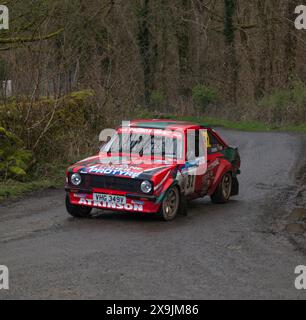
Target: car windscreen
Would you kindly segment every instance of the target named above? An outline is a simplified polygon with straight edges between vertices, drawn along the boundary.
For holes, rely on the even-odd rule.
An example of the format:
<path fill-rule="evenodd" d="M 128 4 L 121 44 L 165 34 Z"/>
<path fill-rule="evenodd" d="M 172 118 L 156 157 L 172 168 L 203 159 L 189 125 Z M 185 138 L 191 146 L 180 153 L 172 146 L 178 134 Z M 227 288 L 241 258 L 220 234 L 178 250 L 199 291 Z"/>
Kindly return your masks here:
<path fill-rule="evenodd" d="M 149 156 L 171 158 L 181 159 L 183 154 L 183 150 L 182 141 L 181 137 L 168 136 L 164 135 L 160 135 L 137 133 L 129 132 L 131 133 L 118 133 L 102 148 L 102 152 L 120 153 L 137 155 L 142 156 Z"/>

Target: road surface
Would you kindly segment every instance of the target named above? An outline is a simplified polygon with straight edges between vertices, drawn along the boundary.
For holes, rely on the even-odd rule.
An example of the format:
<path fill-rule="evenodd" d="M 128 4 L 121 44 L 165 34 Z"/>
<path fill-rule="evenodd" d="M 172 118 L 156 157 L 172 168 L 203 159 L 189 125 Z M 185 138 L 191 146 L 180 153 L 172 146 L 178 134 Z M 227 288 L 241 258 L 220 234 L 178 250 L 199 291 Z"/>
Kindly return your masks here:
<path fill-rule="evenodd" d="M 208 299 L 306 299 L 306 291 L 295 290 L 295 266 L 306 265 L 305 238 L 300 229 L 303 225 L 290 224 L 292 212 L 303 214 L 305 206 L 303 185 L 301 180 L 305 158 L 305 139 L 303 135 L 282 133 L 248 133 L 220 130 L 221 134 L 230 144 L 240 146 L 242 161 L 241 194 L 226 205 L 212 205 L 208 198 L 191 203 L 188 217 L 180 217 L 173 222 L 166 223 L 150 218 L 110 213 L 103 213 L 90 220 L 77 220 L 69 217 L 64 210 L 64 190 L 50 190 L 34 194 L 21 201 L 2 204 L 0 208 L 0 265 L 6 265 L 10 271 L 10 291 L 0 290 L 0 299 Z"/>

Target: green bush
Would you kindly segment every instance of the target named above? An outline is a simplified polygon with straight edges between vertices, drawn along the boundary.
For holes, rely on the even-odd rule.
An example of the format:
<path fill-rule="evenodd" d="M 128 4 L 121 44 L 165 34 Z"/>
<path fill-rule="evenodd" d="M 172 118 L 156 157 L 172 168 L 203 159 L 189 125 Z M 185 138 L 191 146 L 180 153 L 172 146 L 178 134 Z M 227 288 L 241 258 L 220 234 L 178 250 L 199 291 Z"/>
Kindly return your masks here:
<path fill-rule="evenodd" d="M 17 136 L 26 143 L 27 149 L 31 150 L 35 155 L 35 159 L 39 162 L 55 161 L 70 162 L 74 162 L 79 159 L 85 154 L 92 152 L 91 147 L 95 142 L 96 135 L 101 129 L 105 116 L 105 112 L 99 112 L 98 105 L 94 103 L 94 92 L 91 90 L 83 90 L 81 91 L 73 92 L 58 99 L 42 97 L 32 102 L 27 98 L 21 99 L 17 102 L 12 99 L 5 105 L 0 105 L 0 127 L 6 128 L 9 132 L 13 132 Z"/>
<path fill-rule="evenodd" d="M 13 179 L 20 180 L 24 178 L 31 163 L 33 157 L 31 152 L 24 149 L 23 143 L 17 136 L 1 127 L 0 128 L 0 180 L 11 178 Z"/>
<path fill-rule="evenodd" d="M 266 96 L 259 101 L 259 105 L 263 107 L 272 108 L 282 108 L 290 106 L 288 105 L 293 105 L 301 107 L 306 107 L 306 85 L 299 81 L 295 81 L 290 88 L 286 89 L 280 89 L 276 90 L 271 94 Z"/>
<path fill-rule="evenodd" d="M 193 101 L 195 105 L 199 110 L 200 111 L 205 111 L 206 108 L 210 105 L 215 104 L 218 100 L 218 93 L 216 89 L 208 86 L 202 85 L 198 85 L 194 87 L 192 91 L 192 95 Z"/>
<path fill-rule="evenodd" d="M 290 123 L 294 123 L 298 124 L 302 121 L 300 120 L 305 118 L 306 106 L 306 86 L 303 82 L 299 81 L 294 81 L 289 88 L 284 88 L 275 90 L 270 94 L 265 96 L 258 102 L 258 106 L 262 109 L 264 109 L 264 113 L 270 114 L 269 122 L 277 124 Z"/>

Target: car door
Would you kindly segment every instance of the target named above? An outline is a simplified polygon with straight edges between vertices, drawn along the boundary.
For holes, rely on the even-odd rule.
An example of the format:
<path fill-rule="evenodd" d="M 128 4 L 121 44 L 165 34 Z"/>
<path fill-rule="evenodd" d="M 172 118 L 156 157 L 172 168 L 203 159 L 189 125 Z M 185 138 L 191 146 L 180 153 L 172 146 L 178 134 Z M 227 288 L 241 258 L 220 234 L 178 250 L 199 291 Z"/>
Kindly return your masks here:
<path fill-rule="evenodd" d="M 219 139 L 212 129 L 208 129 L 207 132 L 207 167 L 208 165 L 207 174 L 207 179 L 208 189 L 209 189 L 214 180 L 215 177 L 219 166 L 219 159 L 224 156 L 223 152 L 227 147 L 224 142 Z"/>

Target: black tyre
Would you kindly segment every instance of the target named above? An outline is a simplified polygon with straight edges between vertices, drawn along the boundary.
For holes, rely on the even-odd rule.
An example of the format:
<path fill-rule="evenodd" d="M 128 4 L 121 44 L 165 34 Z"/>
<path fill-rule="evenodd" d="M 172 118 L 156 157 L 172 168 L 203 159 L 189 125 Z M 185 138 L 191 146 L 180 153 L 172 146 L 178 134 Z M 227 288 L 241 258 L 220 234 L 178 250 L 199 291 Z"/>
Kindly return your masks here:
<path fill-rule="evenodd" d="M 229 172 L 223 175 L 220 183 L 214 193 L 212 194 L 211 199 L 213 203 L 219 204 L 223 204 L 229 201 L 232 191 L 233 181 L 232 174 Z"/>
<path fill-rule="evenodd" d="M 91 215 L 92 208 L 84 206 L 71 205 L 69 197 L 70 196 L 66 195 L 66 208 L 68 213 L 72 216 L 76 218 L 87 218 L 91 217 L 90 213 Z"/>
<path fill-rule="evenodd" d="M 176 186 L 172 186 L 174 187 L 169 188 L 161 205 L 159 212 L 159 217 L 164 221 L 170 221 L 174 220 L 177 215 L 179 211 L 180 205 L 180 194 L 178 189 Z"/>

